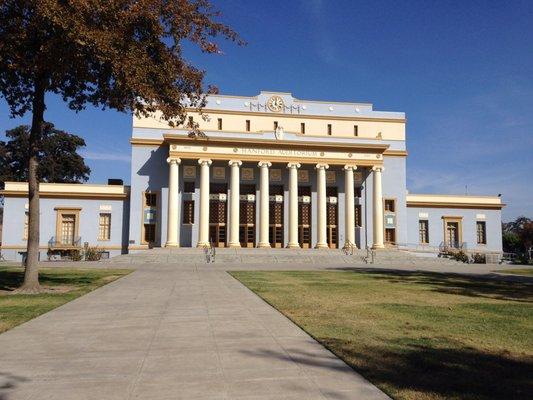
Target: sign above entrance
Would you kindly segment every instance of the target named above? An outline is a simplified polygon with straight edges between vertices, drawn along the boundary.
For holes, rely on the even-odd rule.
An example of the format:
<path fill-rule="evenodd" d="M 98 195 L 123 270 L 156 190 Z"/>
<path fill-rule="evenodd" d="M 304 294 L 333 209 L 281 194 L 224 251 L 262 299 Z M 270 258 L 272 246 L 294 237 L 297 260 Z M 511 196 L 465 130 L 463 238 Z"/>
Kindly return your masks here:
<path fill-rule="evenodd" d="M 343 164 L 348 162 L 371 166 L 382 163 L 384 157 L 379 153 L 374 153 L 331 151 L 310 150 L 303 148 L 286 148 L 252 147 L 241 146 L 237 147 L 206 145 L 192 145 L 170 144 L 170 156 L 185 156 L 190 155 L 191 158 L 198 157 L 206 157 L 223 160 L 238 158 L 242 160 L 253 161 L 257 161 L 268 159 L 281 162 L 298 161 L 310 163 L 317 162 L 329 162 L 335 164 Z"/>

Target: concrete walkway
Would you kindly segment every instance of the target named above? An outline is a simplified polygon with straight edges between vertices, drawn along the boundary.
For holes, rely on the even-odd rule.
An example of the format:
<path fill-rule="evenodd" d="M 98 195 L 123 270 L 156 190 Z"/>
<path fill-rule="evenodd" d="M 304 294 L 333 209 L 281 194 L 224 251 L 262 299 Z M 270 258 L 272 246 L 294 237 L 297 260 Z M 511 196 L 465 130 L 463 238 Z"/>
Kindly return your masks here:
<path fill-rule="evenodd" d="M 134 273 L 0 335 L 0 400 L 40 399 L 82 400 L 152 399 L 388 399 L 384 394 L 221 269 L 205 266 L 179 266 L 155 262 L 138 268 Z"/>

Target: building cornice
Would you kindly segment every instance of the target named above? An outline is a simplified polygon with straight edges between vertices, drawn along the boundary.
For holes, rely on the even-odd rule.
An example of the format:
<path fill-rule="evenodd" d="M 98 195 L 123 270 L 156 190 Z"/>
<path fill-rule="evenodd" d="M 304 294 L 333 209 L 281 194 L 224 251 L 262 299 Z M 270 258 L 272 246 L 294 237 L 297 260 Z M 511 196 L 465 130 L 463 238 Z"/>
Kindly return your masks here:
<path fill-rule="evenodd" d="M 480 209 L 502 209 L 505 205 L 498 196 L 454 195 L 432 194 L 408 194 L 406 197 L 406 203 L 407 207 L 432 208 L 457 208 Z"/>
<path fill-rule="evenodd" d="M 63 198 L 86 199 L 124 199 L 129 197 L 129 187 L 121 185 L 76 184 L 56 183 L 41 183 L 39 186 L 39 196 L 43 198 Z M 0 196 L 11 197 L 28 197 L 28 186 L 27 182 L 5 182 L 5 189 L 0 192 Z"/>

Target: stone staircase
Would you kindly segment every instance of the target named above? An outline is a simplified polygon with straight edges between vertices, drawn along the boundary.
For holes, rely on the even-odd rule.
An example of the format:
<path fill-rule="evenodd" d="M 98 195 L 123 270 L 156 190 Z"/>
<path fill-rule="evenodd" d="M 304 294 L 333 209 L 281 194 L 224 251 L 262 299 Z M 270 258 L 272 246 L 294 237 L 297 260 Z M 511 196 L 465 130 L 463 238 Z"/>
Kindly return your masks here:
<path fill-rule="evenodd" d="M 343 250 L 337 249 L 333 250 L 301 249 L 273 249 L 217 248 L 213 264 L 217 265 L 260 264 L 266 266 L 270 264 L 310 264 L 326 266 L 351 266 L 355 265 L 360 266 L 370 265 L 371 261 L 367 258 L 368 254 L 366 250 L 355 249 L 353 254 L 345 254 Z M 207 264 L 207 257 L 203 248 L 155 248 L 148 250 L 119 256 L 101 262 L 117 264 L 140 264 L 163 263 L 183 265 L 200 264 Z M 451 265 L 460 265 L 451 259 L 423 256 L 406 251 L 391 249 L 386 249 L 374 252 L 374 264 L 382 266 L 405 266 L 403 267 L 422 265 L 426 266 Z"/>

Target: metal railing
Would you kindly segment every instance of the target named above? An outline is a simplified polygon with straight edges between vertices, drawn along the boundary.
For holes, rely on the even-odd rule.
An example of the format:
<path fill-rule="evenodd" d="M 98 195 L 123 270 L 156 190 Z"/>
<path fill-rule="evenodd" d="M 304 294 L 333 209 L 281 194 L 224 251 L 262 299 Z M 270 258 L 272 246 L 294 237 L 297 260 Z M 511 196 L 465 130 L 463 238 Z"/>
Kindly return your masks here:
<path fill-rule="evenodd" d="M 439 246 L 439 253 L 442 254 L 451 254 L 456 253 L 460 251 L 466 252 L 467 250 L 467 243 L 465 242 L 460 242 L 462 243 L 457 242 L 453 244 L 450 244 L 446 242 L 441 242 Z"/>
<path fill-rule="evenodd" d="M 55 236 L 53 236 L 48 242 L 48 247 L 51 248 L 81 248 L 81 237 L 67 238 L 59 238 L 59 239 Z"/>
<path fill-rule="evenodd" d="M 366 249 L 366 255 L 367 256 L 363 257 L 363 261 L 368 264 L 374 264 L 375 258 L 375 250 L 374 250 L 367 246 Z"/>
<path fill-rule="evenodd" d="M 204 245 L 204 254 L 206 258 L 206 262 L 209 263 L 213 263 L 215 262 L 216 252 L 216 248 L 214 242 L 211 240 L 212 241 L 208 244 Z"/>

